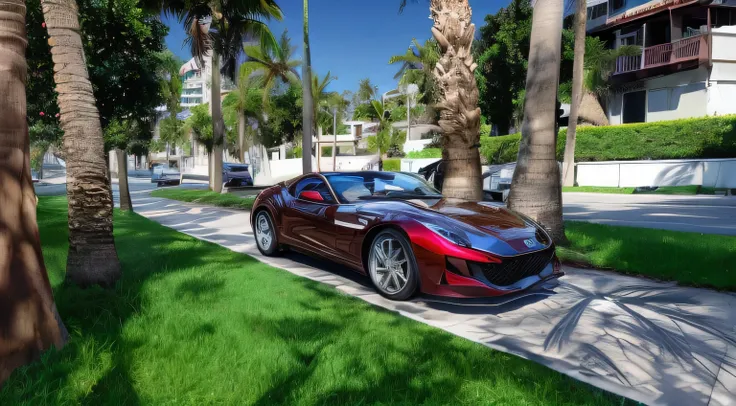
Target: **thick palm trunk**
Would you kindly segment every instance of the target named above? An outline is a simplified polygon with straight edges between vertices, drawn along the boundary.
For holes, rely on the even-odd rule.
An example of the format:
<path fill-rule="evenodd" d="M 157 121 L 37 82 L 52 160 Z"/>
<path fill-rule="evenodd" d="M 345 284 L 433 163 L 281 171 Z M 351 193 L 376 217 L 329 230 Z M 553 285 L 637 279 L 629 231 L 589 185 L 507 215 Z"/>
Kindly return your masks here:
<path fill-rule="evenodd" d="M 239 113 L 238 132 L 238 143 L 239 159 L 241 163 L 245 164 L 245 136 L 246 120 L 244 111 L 241 110 Z"/>
<path fill-rule="evenodd" d="M 610 125 L 606 114 L 597 96 L 589 91 L 584 90 L 581 101 L 579 111 L 579 118 L 584 122 L 598 126 Z"/>
<path fill-rule="evenodd" d="M 481 111 L 478 107 L 479 93 L 474 74 L 477 65 L 474 63 L 471 50 L 476 27 L 471 22 L 472 13 L 467 0 L 431 0 L 431 13 L 434 24 L 432 31 L 434 37 L 439 43 L 442 55 L 434 70 L 434 74 L 440 91 L 440 116 L 439 125 L 443 131 L 443 158 L 445 162 L 445 174 L 442 191 L 446 197 L 475 201 L 482 200 L 482 177 L 479 149 L 480 133 L 479 135 Z"/>
<path fill-rule="evenodd" d="M 133 208 L 129 190 L 127 164 L 127 156 L 125 151 L 121 149 L 115 149 L 118 168 L 118 181 L 119 189 L 120 209 L 124 211 L 132 211 Z"/>
<path fill-rule="evenodd" d="M 80 34 L 77 6 L 75 0 L 43 0 L 43 13 L 48 29 L 54 68 L 54 76 L 60 110 L 61 127 L 64 131 L 64 152 L 67 159 L 67 193 L 69 208 L 69 249 L 66 279 L 76 284 L 84 286 L 96 284 L 111 286 L 119 279 L 121 271 L 113 237 L 113 202 L 108 178 L 101 124 L 91 84 L 89 80 Z"/>
<path fill-rule="evenodd" d="M 25 83 L 27 67 L 25 57 L 26 40 L 25 33 L 25 2 L 21 0 L 0 0 L 0 96 L 0 183 L 2 191 L 0 195 L 0 310 L 0 387 L 14 369 L 31 361 L 51 346 L 62 347 L 67 339 L 67 334 L 56 309 L 42 254 L 36 218 L 36 199 L 31 179 L 30 156 L 30 145 L 26 117 L 26 104 Z"/>
<path fill-rule="evenodd" d="M 575 177 L 574 160 L 576 137 L 576 130 L 580 107 L 582 101 L 584 68 L 587 4 L 586 0 L 576 0 L 576 10 L 574 23 L 575 27 L 574 38 L 574 58 L 571 109 L 570 113 L 564 154 L 563 173 L 563 186 L 574 186 Z"/>
<path fill-rule="evenodd" d="M 222 116 L 221 101 L 221 79 L 219 55 L 213 49 L 212 56 L 212 87 L 211 102 L 213 126 L 213 140 L 214 142 L 212 154 L 212 163 L 210 173 L 210 187 L 212 191 L 219 193 L 222 191 L 223 148 L 224 140 L 224 121 Z"/>
<path fill-rule="evenodd" d="M 516 167 L 513 177 L 508 203 L 510 208 L 525 214 L 543 225 L 550 230 L 554 240 L 558 242 L 564 241 L 564 224 L 562 220 L 562 203 L 560 173 L 556 158 L 556 102 L 560 62 L 560 48 L 562 25 L 562 0 L 546 0 L 537 2 L 533 12 L 532 28 L 528 66 L 522 135 Z"/>
<path fill-rule="evenodd" d="M 304 0 L 303 7 L 304 7 L 303 16 L 304 23 L 303 27 L 303 39 L 304 53 L 302 69 L 303 103 L 303 123 L 302 127 L 303 135 L 302 147 L 303 169 L 304 174 L 312 172 L 312 144 L 313 130 L 315 118 L 314 113 L 314 104 L 312 88 L 311 58 L 309 40 L 308 15 L 308 0 Z"/>

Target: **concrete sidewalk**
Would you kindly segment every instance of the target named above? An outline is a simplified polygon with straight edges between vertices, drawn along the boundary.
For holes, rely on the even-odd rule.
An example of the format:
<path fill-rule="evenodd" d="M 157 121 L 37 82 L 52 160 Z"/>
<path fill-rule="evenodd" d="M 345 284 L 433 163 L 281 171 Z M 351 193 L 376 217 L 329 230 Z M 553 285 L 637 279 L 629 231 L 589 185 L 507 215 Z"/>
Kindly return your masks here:
<path fill-rule="evenodd" d="M 249 213 L 150 197 L 147 193 L 134 193 L 134 209 L 141 215 L 184 233 L 255 257 L 264 262 L 304 277 L 330 285 L 345 293 L 492 348 L 529 359 L 593 385 L 647 404 L 658 405 L 707 406 L 736 405 L 736 295 L 695 288 L 689 288 L 606 272 L 565 268 L 566 275 L 555 285 L 519 300 L 501 305 L 460 306 L 419 298 L 409 302 L 392 302 L 375 293 L 367 278 L 333 264 L 292 253 L 280 258 L 264 258 L 257 252 L 249 222 Z"/>

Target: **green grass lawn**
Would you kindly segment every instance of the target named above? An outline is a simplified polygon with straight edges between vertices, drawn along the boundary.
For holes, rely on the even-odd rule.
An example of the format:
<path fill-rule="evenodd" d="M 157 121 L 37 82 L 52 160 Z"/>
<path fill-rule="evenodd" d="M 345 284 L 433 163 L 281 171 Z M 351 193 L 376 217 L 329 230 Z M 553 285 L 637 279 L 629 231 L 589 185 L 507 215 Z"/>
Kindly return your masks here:
<path fill-rule="evenodd" d="M 39 223 L 44 254 L 59 311 L 72 338 L 64 350 L 45 353 L 40 361 L 16 371 L 0 390 L 0 405 L 86 404 L 95 405 L 181 404 L 284 405 L 394 404 L 577 405 L 622 405 L 630 402 L 567 377 L 535 363 L 482 346 L 375 307 L 320 284 L 262 264 L 249 257 L 179 233 L 134 214 L 115 213 L 115 239 L 124 274 L 114 291 L 92 288 L 84 290 L 62 284 L 67 248 L 67 209 L 64 197 L 41 198 L 39 206 Z"/>
<path fill-rule="evenodd" d="M 158 197 L 194 203 L 208 204 L 221 207 L 233 208 L 237 209 L 250 210 L 256 197 L 241 197 L 229 194 L 223 194 L 201 189 L 185 189 L 173 188 L 162 188 L 154 190 L 151 194 L 154 197 Z"/>
<path fill-rule="evenodd" d="M 563 261 L 577 263 L 660 279 L 676 281 L 685 284 L 731 290 L 736 290 L 736 237 L 640 228 L 603 225 L 583 222 L 566 222 L 566 235 L 569 242 L 568 246 L 558 248 L 558 254 Z"/>
<path fill-rule="evenodd" d="M 660 187 L 655 190 L 649 191 L 636 191 L 636 188 L 630 187 L 625 188 L 609 187 L 580 186 L 572 187 L 563 187 L 563 192 L 605 193 L 614 194 L 655 194 L 678 195 L 687 195 L 706 194 L 713 195 L 717 191 L 725 191 L 725 189 L 718 189 L 693 185 L 687 186 L 678 186 Z"/>

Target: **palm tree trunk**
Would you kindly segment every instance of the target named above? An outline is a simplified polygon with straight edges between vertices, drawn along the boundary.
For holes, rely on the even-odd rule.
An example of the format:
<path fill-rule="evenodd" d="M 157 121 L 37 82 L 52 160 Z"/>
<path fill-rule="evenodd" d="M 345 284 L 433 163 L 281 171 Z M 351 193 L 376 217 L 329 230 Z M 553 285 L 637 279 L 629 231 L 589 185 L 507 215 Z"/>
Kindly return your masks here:
<path fill-rule="evenodd" d="M 311 159 L 312 155 L 312 140 L 314 123 L 315 119 L 314 112 L 314 104 L 312 88 L 311 58 L 309 40 L 308 15 L 308 0 L 304 0 L 303 7 L 304 7 L 303 18 L 304 22 L 303 35 L 303 39 L 304 53 L 302 70 L 303 100 L 303 123 L 302 127 L 303 135 L 302 147 L 303 169 L 304 174 L 312 172 L 312 164 Z"/>
<path fill-rule="evenodd" d="M 605 112 L 597 96 L 589 91 L 585 90 L 584 89 L 579 110 L 579 118 L 583 121 L 598 126 L 610 125 Z"/>
<path fill-rule="evenodd" d="M 587 4 L 586 0 L 576 0 L 576 11 L 574 23 L 575 25 L 573 77 L 571 106 L 564 154 L 563 173 L 563 186 L 574 186 L 575 177 L 574 160 L 576 137 L 576 130 L 579 114 L 579 110 L 582 99 L 584 68 Z"/>
<path fill-rule="evenodd" d="M 552 238 L 559 243 L 565 240 L 564 225 L 562 218 L 562 204 L 560 171 L 556 159 L 556 102 L 560 62 L 563 0 L 546 0 L 537 2 L 533 11 L 532 28 L 526 85 L 526 93 L 522 126 L 522 137 L 508 201 L 509 208 L 527 215 L 550 230 Z"/>
<path fill-rule="evenodd" d="M 213 50 L 212 53 L 212 77 L 211 100 L 213 127 L 213 140 L 214 142 L 212 154 L 212 162 L 210 176 L 210 187 L 212 191 L 219 193 L 222 191 L 223 149 L 224 137 L 224 123 L 221 106 L 221 79 L 219 55 Z"/>
<path fill-rule="evenodd" d="M 132 211 L 133 209 L 132 203 L 129 190 L 127 164 L 127 155 L 125 151 L 121 149 L 115 149 L 118 168 L 118 177 L 119 191 L 120 209 L 124 211 Z"/>
<path fill-rule="evenodd" d="M 110 287 L 119 279 L 121 272 L 113 236 L 113 202 L 108 178 L 101 124 L 88 74 L 81 40 L 77 6 L 75 0 L 43 0 L 43 11 L 48 30 L 54 66 L 54 76 L 58 98 L 61 126 L 64 131 L 64 150 L 67 160 L 67 193 L 69 208 L 69 249 L 66 279 L 81 286 L 97 284 Z"/>
<path fill-rule="evenodd" d="M 0 387 L 14 369 L 35 359 L 39 354 L 52 346 L 60 349 L 67 341 L 67 332 L 58 314 L 43 259 L 36 217 L 36 198 L 31 179 L 30 160 L 30 145 L 26 117 L 26 100 L 25 85 L 26 73 L 25 0 L 0 0 L 0 62 L 0 94 L 4 100 L 0 104 L 0 168 L 0 183 L 3 187 L 0 203 L 0 330 Z"/>
<path fill-rule="evenodd" d="M 245 130 L 246 124 L 245 111 L 239 111 L 238 134 L 238 141 L 239 159 L 241 163 L 245 163 Z"/>
<path fill-rule="evenodd" d="M 479 148 L 480 136 L 479 132 L 481 112 L 478 106 L 479 93 L 474 74 L 477 65 L 474 63 L 471 50 L 476 27 L 471 22 L 472 12 L 467 0 L 431 0 L 430 7 L 434 25 L 432 29 L 433 36 L 439 43 L 442 55 L 433 72 L 440 90 L 440 116 L 439 125 L 443 131 L 443 158 L 446 163 L 442 192 L 447 197 L 475 201 L 482 200 L 482 178 Z"/>

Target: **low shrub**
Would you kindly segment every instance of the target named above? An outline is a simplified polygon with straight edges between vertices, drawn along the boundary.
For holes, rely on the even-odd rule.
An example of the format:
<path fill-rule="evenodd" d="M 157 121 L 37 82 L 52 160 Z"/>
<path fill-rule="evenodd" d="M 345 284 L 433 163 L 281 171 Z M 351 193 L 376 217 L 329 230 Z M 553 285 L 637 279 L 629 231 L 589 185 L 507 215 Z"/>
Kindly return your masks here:
<path fill-rule="evenodd" d="M 435 158 L 441 158 L 442 152 L 440 148 L 424 148 L 423 150 L 417 151 L 412 151 L 406 154 L 406 157 L 412 159 Z"/>
<path fill-rule="evenodd" d="M 391 158 L 387 159 L 383 159 L 383 170 L 386 171 L 400 171 L 401 169 L 401 159 L 399 158 Z"/>

